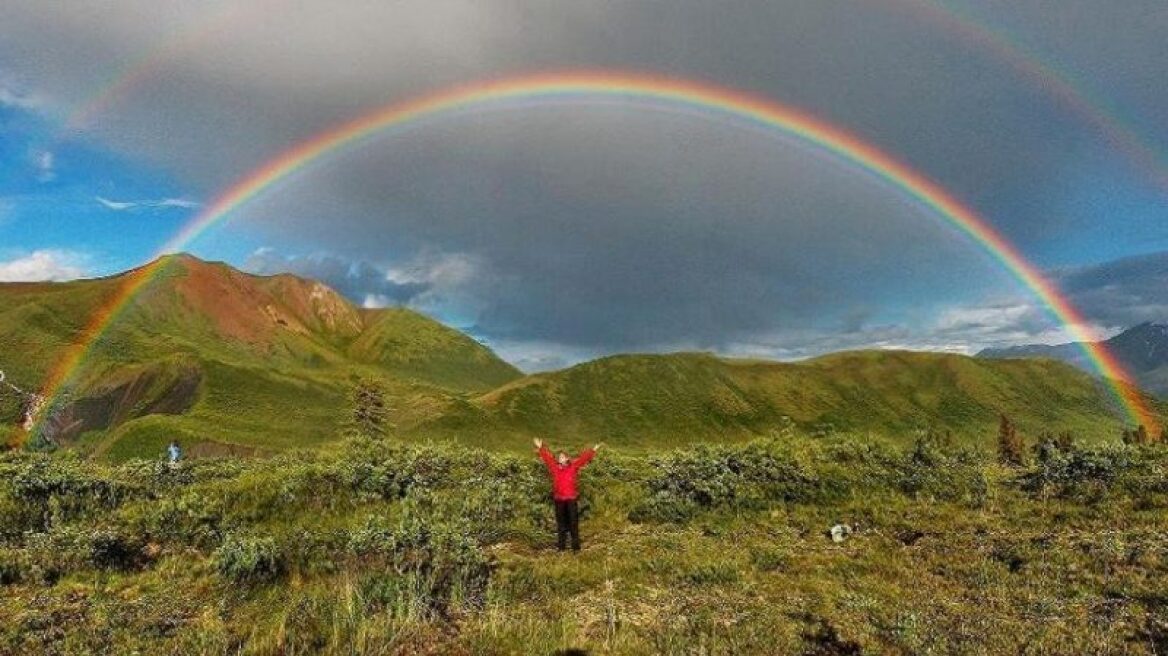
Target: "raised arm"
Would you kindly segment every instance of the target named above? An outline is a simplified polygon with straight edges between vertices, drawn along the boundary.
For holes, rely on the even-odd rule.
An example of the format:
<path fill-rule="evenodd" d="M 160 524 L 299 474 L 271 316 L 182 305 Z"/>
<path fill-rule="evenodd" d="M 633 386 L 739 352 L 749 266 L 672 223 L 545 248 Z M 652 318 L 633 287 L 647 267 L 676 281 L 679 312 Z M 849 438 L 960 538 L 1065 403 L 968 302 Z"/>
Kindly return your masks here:
<path fill-rule="evenodd" d="M 597 444 L 592 448 L 584 450 L 571 464 L 571 466 L 578 469 L 588 464 L 593 459 L 601 445 Z"/>
<path fill-rule="evenodd" d="M 536 438 L 532 441 L 537 450 L 538 455 L 548 468 L 553 467 L 555 463 L 555 458 L 540 438 Z"/>

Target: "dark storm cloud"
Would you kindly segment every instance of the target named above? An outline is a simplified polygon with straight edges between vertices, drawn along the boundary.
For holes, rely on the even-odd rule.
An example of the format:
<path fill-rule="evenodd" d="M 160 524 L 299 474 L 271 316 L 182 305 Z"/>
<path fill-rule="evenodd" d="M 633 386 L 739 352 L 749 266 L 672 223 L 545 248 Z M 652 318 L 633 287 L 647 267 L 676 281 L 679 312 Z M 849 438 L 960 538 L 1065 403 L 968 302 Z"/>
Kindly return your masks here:
<path fill-rule="evenodd" d="M 684 117 L 630 114 L 622 110 L 560 110 L 480 120 L 472 126 L 450 125 L 393 139 L 392 148 L 369 148 L 317 174 L 318 186 L 290 189 L 254 208 L 249 226 L 296 233 L 308 243 L 324 241 L 354 257 L 377 259 L 392 241 L 398 259 L 423 246 L 479 256 L 489 273 L 466 280 L 466 293 L 484 301 L 475 323 L 489 336 L 510 339 L 548 339 L 589 346 L 637 348 L 688 341 L 696 346 L 717 348 L 744 333 L 837 320 L 857 304 L 884 295 L 906 305 L 965 293 L 971 280 L 999 280 L 1001 276 L 950 230 L 877 184 L 855 185 L 855 171 L 751 132 Z M 322 211 L 296 218 L 295 208 L 318 202 L 322 184 L 339 198 L 362 196 L 367 203 L 358 220 Z M 568 135 L 559 127 L 567 121 L 575 127 Z"/>
<path fill-rule="evenodd" d="M 1072 302 L 1089 318 L 1104 326 L 1125 328 L 1149 321 L 1163 323 L 1168 322 L 1168 251 L 1120 259 L 1115 261 L 1063 271 L 1057 274 L 1057 282 Z"/>
<path fill-rule="evenodd" d="M 0 11 L 0 62 L 63 100 L 81 100 L 115 76 L 109 72 L 134 67 L 151 71 L 93 120 L 93 133 L 127 149 L 145 152 L 201 181 L 209 192 L 288 144 L 378 104 L 458 81 L 555 68 L 617 67 L 694 77 L 772 95 L 832 119 L 896 153 L 976 200 L 1016 194 L 1040 180 L 1060 175 L 1069 150 L 1083 150 L 1097 137 L 987 47 L 963 39 L 921 10 L 919 0 L 792 2 L 745 0 L 730 3 L 451 1 L 292 3 L 265 1 L 161 4 L 145 0 L 122 0 L 93 6 L 66 2 L 11 3 Z M 1052 38 L 1050 59 L 1101 77 L 1085 80 L 1085 89 L 1147 80 L 1149 72 L 1163 73 L 1162 4 L 1147 0 L 1118 4 L 1071 0 L 1054 9 L 1044 2 L 1010 3 L 998 12 L 1028 37 L 1034 16 L 1058 11 L 1060 28 L 1075 27 L 1100 49 L 1109 44 L 1131 67 L 1100 67 L 1091 54 Z M 1168 103 L 1165 85 L 1150 84 L 1133 111 L 1161 117 Z M 148 52 L 157 53 L 146 67 L 136 63 Z M 1062 218 L 1031 218 L 1027 223 L 1068 221 Z M 1151 134 L 1167 147 L 1168 134 Z"/>
<path fill-rule="evenodd" d="M 518 353 L 531 344 L 531 362 L 551 362 L 562 352 L 692 347 L 802 354 L 832 345 L 935 345 L 962 348 L 979 338 L 1031 337 L 1050 325 L 1039 311 L 1020 319 L 1016 303 L 985 309 L 974 302 L 988 295 L 1018 292 L 1006 276 L 928 214 L 854 169 L 769 134 L 693 117 L 616 107 L 571 106 L 458 117 L 389 136 L 303 172 L 236 214 L 236 221 L 284 252 L 329 252 L 329 257 L 289 258 L 272 252 L 250 264 L 259 271 L 292 270 L 324 279 L 360 302 L 369 297 L 410 304 L 452 320 Z M 292 3 L 270 1 L 197 3 L 120 0 L 94 5 L 47 1 L 0 6 L 0 72 L 37 83 L 30 91 L 67 114 L 121 69 L 155 71 L 113 98 L 78 135 L 171 170 L 205 202 L 244 173 L 312 134 L 389 102 L 458 82 L 559 68 L 622 68 L 700 79 L 773 97 L 835 122 L 927 173 L 979 209 L 1022 248 L 1061 263 L 1087 260 L 1098 243 L 1119 243 L 1099 206 L 1082 203 L 1081 189 L 1102 178 L 1091 166 L 1138 176 L 1093 128 L 980 44 L 939 28 L 912 0 L 785 2 L 527 2 L 512 0 Z M 1095 92 L 1116 90 L 1152 145 L 1168 147 L 1164 123 L 1145 118 L 1168 115 L 1168 85 L 1143 83 L 1163 79 L 1163 3 L 1068 0 L 1055 7 L 1043 2 L 999 3 L 999 15 L 1011 31 L 1040 40 L 1041 51 Z M 1153 200 L 1143 222 L 1126 230 L 1132 240 L 1168 238 L 1168 219 Z M 1053 12 L 1061 18 L 1049 34 L 1038 18 Z M 162 53 L 144 67 L 134 63 L 151 50 Z M 1065 30 L 1090 33 L 1080 48 Z M 1123 66 L 1109 66 L 1097 52 L 1123 59 Z"/>

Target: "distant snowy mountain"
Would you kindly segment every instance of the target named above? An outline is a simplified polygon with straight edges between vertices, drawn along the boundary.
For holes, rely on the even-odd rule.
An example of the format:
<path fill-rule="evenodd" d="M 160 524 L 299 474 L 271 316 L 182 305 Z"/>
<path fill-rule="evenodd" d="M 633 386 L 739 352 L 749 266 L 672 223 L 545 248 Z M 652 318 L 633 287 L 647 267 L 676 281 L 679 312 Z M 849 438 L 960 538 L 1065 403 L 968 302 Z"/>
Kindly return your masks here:
<path fill-rule="evenodd" d="M 1168 397 L 1168 324 L 1148 322 L 1131 328 L 1103 342 L 1104 346 L 1121 362 L 1143 388 L 1161 397 Z M 999 359 L 1046 357 L 1063 361 L 1088 370 L 1092 368 L 1080 344 L 1068 343 L 1057 345 L 1028 345 L 996 349 L 984 349 L 976 357 Z"/>

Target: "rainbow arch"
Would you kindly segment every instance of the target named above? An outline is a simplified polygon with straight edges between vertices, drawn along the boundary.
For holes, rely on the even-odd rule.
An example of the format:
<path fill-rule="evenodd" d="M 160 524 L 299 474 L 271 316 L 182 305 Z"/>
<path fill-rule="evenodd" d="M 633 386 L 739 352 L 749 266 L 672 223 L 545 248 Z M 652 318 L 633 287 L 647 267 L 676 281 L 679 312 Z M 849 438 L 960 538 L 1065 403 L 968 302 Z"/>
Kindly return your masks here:
<path fill-rule="evenodd" d="M 220 33 L 231 24 L 253 18 L 269 2 L 254 2 L 247 5 L 234 2 L 229 2 L 212 12 L 205 18 L 174 32 L 161 40 L 157 46 L 151 47 L 125 61 L 108 79 L 75 105 L 66 117 L 61 128 L 62 137 L 90 129 L 98 118 L 140 86 L 160 76 L 165 65 L 176 60 L 193 49 L 206 44 L 209 39 Z"/>
<path fill-rule="evenodd" d="M 766 98 L 723 87 L 691 81 L 638 74 L 582 71 L 520 76 L 463 85 L 393 103 L 309 138 L 247 174 L 210 204 L 160 250 L 159 255 L 178 252 L 211 228 L 228 220 L 232 212 L 288 176 L 328 156 L 385 131 L 436 116 L 512 102 L 598 97 L 640 103 L 651 101 L 707 113 L 715 117 L 731 117 L 779 132 L 821 149 L 876 176 L 931 211 L 994 257 L 1049 308 L 1052 315 L 1074 335 L 1097 371 L 1107 380 L 1131 421 L 1153 428 L 1158 423 L 1118 361 L 1086 331 L 1084 318 L 1055 287 L 985 220 L 934 182 L 879 149 L 840 128 L 807 113 Z M 134 271 L 101 310 L 95 313 L 78 340 L 47 379 L 43 393 L 51 402 L 77 371 L 94 344 L 152 278 L 158 267 L 153 263 Z"/>
<path fill-rule="evenodd" d="M 1154 147 L 1146 136 L 1140 134 L 1098 95 L 1092 95 L 1080 84 L 1076 84 L 1069 75 L 1022 46 L 1018 40 L 988 25 L 944 0 L 896 0 L 901 4 L 935 23 L 942 29 L 995 56 L 1029 83 L 1060 103 L 1097 132 L 1111 146 L 1125 155 L 1161 191 L 1168 191 L 1168 157 Z"/>

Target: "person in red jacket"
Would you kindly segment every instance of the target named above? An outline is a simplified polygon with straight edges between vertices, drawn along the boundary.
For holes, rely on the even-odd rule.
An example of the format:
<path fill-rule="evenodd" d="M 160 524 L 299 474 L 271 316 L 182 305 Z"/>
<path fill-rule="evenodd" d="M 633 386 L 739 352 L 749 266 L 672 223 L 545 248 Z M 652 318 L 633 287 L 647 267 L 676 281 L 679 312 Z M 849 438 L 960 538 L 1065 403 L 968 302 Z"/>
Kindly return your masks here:
<path fill-rule="evenodd" d="M 577 479 L 579 470 L 593 458 L 603 444 L 596 444 L 593 448 L 584 450 L 577 458 L 572 459 L 562 450 L 555 457 L 540 438 L 535 438 L 534 443 L 539 456 L 546 466 L 552 480 L 553 496 L 557 526 L 557 546 L 560 551 L 565 550 L 567 537 L 571 535 L 571 544 L 574 551 L 580 551 Z"/>

